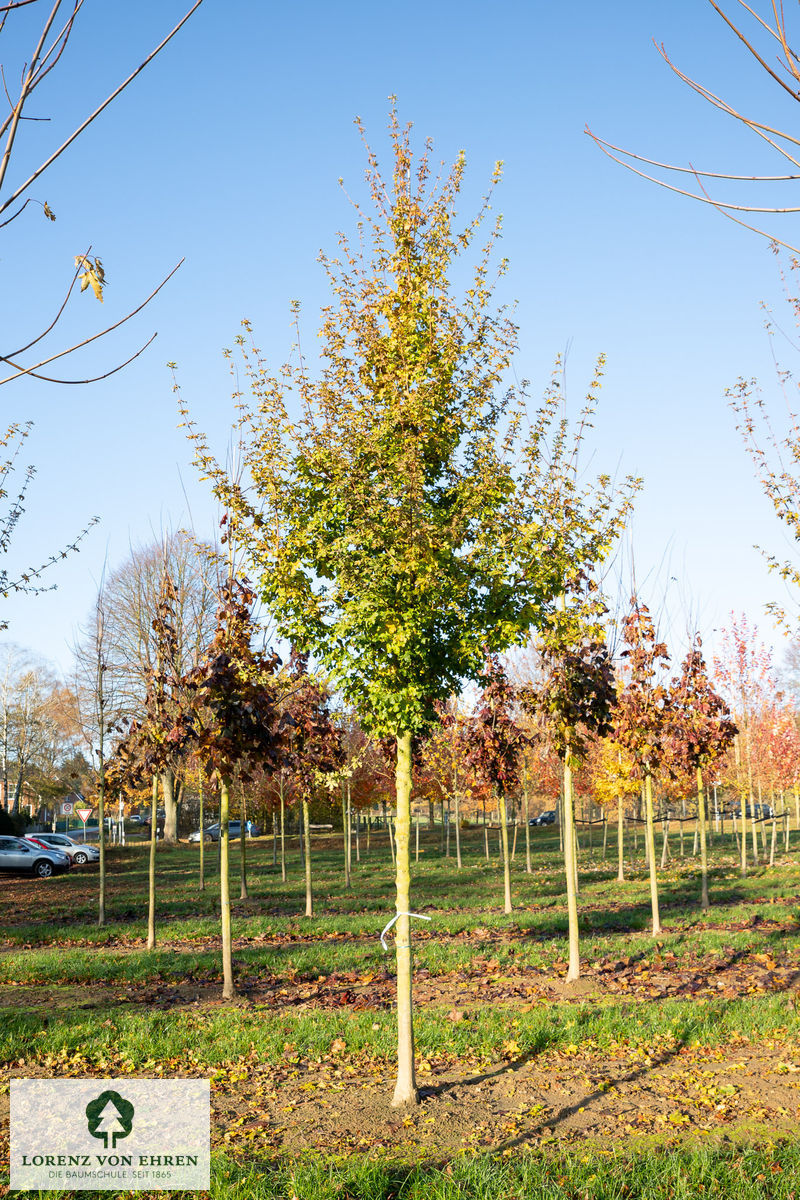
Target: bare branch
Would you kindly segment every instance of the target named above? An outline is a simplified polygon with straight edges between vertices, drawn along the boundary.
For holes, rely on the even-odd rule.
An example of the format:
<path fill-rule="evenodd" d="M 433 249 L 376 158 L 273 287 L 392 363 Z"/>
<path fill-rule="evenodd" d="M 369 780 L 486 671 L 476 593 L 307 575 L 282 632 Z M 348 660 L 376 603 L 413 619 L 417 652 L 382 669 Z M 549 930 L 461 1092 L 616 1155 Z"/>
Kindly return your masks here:
<path fill-rule="evenodd" d="M 5 149 L 0 164 L 0 190 L 3 184 L 9 163 L 24 104 L 31 87 L 31 82 L 35 74 L 39 57 L 43 51 L 44 46 L 61 4 L 61 0 L 56 0 L 53 8 L 43 27 L 35 50 L 24 77 L 19 98 L 10 116 L 0 129 L 0 133 L 8 129 Z M 0 207 L 0 213 L 22 193 L 19 191 Z"/>
<path fill-rule="evenodd" d="M 196 0 L 191 8 L 160 43 L 144 60 L 73 132 L 28 178 L 19 188 L 0 205 L 0 213 L 22 194 L 68 147 L 141 72 L 170 41 L 201 4 L 204 0 Z M 0 187 L 6 170 L 0 166 Z"/>
<path fill-rule="evenodd" d="M 753 182 L 771 182 L 800 180 L 800 175 L 787 174 L 777 175 L 741 175 L 718 172 L 703 171 L 693 167 L 684 167 L 648 158 L 613 144 L 593 133 L 587 125 L 584 131 L 599 147 L 603 147 L 643 163 L 663 169 L 686 174 L 690 174 L 695 177 L 714 178 L 732 181 Z"/>
<path fill-rule="evenodd" d="M 0 386 L 22 375 L 29 376 L 42 381 L 66 385 L 95 383 L 109 377 L 128 365 L 142 354 L 157 337 L 157 331 L 133 354 L 127 359 L 113 368 L 99 375 L 80 379 L 65 379 L 46 376 L 33 369 L 27 368 L 22 368 L 18 370 L 17 374 L 0 381 Z M 72 353 L 73 348 L 62 353 L 64 354 Z M 11 362 L 12 367 L 17 365 Z"/>
<path fill-rule="evenodd" d="M 178 270 L 184 261 L 183 257 L 173 269 L 140 305 L 118 321 L 108 326 L 101 331 L 68 348 L 41 361 L 28 368 L 19 366 L 11 361 L 5 356 L 0 355 L 0 361 L 8 361 L 15 369 L 15 374 L 0 380 L 1 386 L 23 375 L 30 375 L 36 378 L 44 378 L 48 381 L 68 383 L 81 382 L 94 382 L 114 373 L 127 363 L 121 364 L 112 371 L 85 381 L 61 380 L 51 380 L 37 374 L 40 368 L 88 345 L 120 327 L 141 311 L 158 293 Z M 128 362 L 132 361 L 151 343 L 155 334 L 149 340 Z"/>
<path fill-rule="evenodd" d="M 790 207 L 780 208 L 772 206 L 760 207 L 749 205 L 738 205 L 715 200 L 706 194 L 700 195 L 668 183 L 635 167 L 609 150 L 609 144 L 595 135 L 586 127 L 585 131 L 608 157 L 643 178 L 656 183 L 668 190 L 711 205 L 721 210 L 756 212 L 768 214 L 783 214 L 800 212 L 800 207 Z M 726 178 L 712 173 L 697 171 L 691 168 L 671 168 L 692 174 L 698 181 L 698 186 L 702 186 L 699 181 L 699 177 Z M 621 149 L 619 153 L 641 161 L 650 161 Z M 757 181 L 759 177 L 752 177 Z"/>
<path fill-rule="evenodd" d="M 761 66 L 774 80 L 796 100 L 800 100 L 800 92 L 794 90 L 770 67 L 738 27 L 731 20 L 715 0 L 707 0 L 732 31 L 746 47 Z M 776 19 L 776 26 L 778 31 L 776 35 L 788 54 L 788 47 L 786 47 L 783 17 L 778 15 L 773 2 L 773 9 Z M 669 62 L 661 46 L 661 50 L 667 62 Z M 742 6 L 748 8 L 746 4 Z"/>

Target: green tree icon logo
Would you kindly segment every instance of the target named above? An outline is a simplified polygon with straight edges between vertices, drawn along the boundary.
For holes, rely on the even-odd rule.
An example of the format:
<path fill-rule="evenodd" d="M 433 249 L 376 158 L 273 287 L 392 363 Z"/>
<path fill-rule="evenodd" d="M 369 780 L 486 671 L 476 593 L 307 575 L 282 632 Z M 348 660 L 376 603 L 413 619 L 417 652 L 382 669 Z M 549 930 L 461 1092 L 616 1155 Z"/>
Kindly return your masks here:
<path fill-rule="evenodd" d="M 114 1091 L 105 1091 L 87 1105 L 86 1112 L 89 1131 L 94 1137 L 103 1139 L 105 1149 L 109 1149 L 109 1137 L 111 1140 L 111 1148 L 114 1149 L 118 1140 L 127 1137 L 131 1132 L 134 1115 L 134 1106 Z"/>

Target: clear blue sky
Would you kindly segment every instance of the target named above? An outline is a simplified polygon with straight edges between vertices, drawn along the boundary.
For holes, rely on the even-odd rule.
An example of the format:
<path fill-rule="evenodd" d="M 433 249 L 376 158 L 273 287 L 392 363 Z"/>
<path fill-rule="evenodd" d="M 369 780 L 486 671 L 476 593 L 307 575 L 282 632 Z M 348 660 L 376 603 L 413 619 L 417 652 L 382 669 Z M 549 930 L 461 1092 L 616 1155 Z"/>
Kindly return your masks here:
<path fill-rule="evenodd" d="M 791 127 L 794 110 L 761 75 L 703 0 L 589 2 L 410 0 L 401 6 L 315 0 L 280 6 L 247 0 L 208 0 L 162 56 L 32 190 L 58 214 L 53 226 L 34 210 L 2 232 L 3 338 L 13 342 L 53 310 L 75 254 L 91 245 L 104 261 L 109 283 L 103 309 L 88 294 L 74 299 L 63 333 L 82 336 L 136 304 L 183 255 L 186 264 L 148 310 L 116 338 L 65 364 L 70 376 L 102 371 L 157 329 L 157 342 L 126 371 L 90 388 L 61 388 L 27 382 L 2 389 L 7 420 L 35 420 L 28 454 L 39 474 L 9 556 L 9 570 L 35 562 L 71 539 L 93 513 L 102 517 L 82 552 L 52 573 L 59 590 L 35 599 L 12 598 L 3 605 L 11 626 L 4 636 L 67 667 L 71 633 L 90 608 L 105 557 L 112 568 L 164 526 L 189 523 L 204 537 L 213 531 L 214 507 L 194 476 L 177 418 L 166 361 L 175 360 L 196 420 L 224 447 L 231 387 L 220 350 L 233 342 L 243 316 L 253 321 L 261 345 L 277 363 L 291 345 L 290 299 L 303 300 L 305 337 L 312 338 L 325 284 L 315 256 L 353 222 L 337 180 L 358 193 L 365 159 L 352 118 L 361 115 L 379 155 L 384 150 L 388 95 L 448 162 L 463 146 L 469 165 L 466 207 L 479 196 L 497 158 L 506 171 L 494 205 L 504 213 L 510 294 L 517 298 L 522 340 L 517 373 L 543 388 L 555 355 L 569 347 L 569 387 L 576 407 L 599 351 L 609 359 L 596 433 L 596 468 L 644 475 L 632 533 L 638 576 L 657 604 L 666 586 L 676 635 L 689 608 L 710 640 L 731 609 L 747 612 L 774 641 L 762 606 L 783 596 L 752 544 L 784 554 L 785 538 L 755 480 L 723 395 L 739 376 L 758 375 L 779 406 L 760 301 L 782 305 L 777 265 L 766 244 L 707 209 L 640 181 L 603 157 L 582 131 L 587 122 L 600 134 L 654 157 L 743 172 L 774 168 L 757 145 L 687 91 L 662 62 L 650 40 L 663 41 L 678 65 L 739 105 Z M 39 158 L 135 65 L 185 9 L 180 0 L 86 1 L 69 51 L 31 110 L 52 120 L 26 125 L 15 162 L 17 173 Z M 20 68 L 17 38 L 2 34 L 0 56 L 13 79 Z"/>

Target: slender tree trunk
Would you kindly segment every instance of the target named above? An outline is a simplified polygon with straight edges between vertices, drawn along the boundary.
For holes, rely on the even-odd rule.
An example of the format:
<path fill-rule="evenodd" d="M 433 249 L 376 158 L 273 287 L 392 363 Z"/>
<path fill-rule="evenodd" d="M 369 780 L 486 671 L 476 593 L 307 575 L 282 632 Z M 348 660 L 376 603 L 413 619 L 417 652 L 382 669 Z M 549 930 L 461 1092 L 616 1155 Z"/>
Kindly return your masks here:
<path fill-rule="evenodd" d="M 784 812 L 783 816 L 784 826 L 784 833 L 785 839 L 784 844 L 785 852 L 789 852 L 790 823 L 789 814 L 784 804 Z"/>
<path fill-rule="evenodd" d="M 662 837 L 663 839 L 662 846 L 661 867 L 662 871 L 665 867 L 667 859 L 669 855 L 669 844 L 668 839 L 669 823 L 669 819 L 667 819 L 662 822 Z"/>
<path fill-rule="evenodd" d="M 580 976 L 579 932 L 577 903 L 574 805 L 569 743 L 567 743 L 563 765 L 563 797 L 562 810 L 564 821 L 564 850 L 568 916 L 569 963 L 567 977 L 567 982 L 576 981 Z"/>
<path fill-rule="evenodd" d="M 679 848 L 680 858 L 684 859 L 684 822 L 686 814 L 686 802 L 684 797 L 681 802 L 681 817 L 679 821 Z"/>
<path fill-rule="evenodd" d="M 484 802 L 483 807 L 483 825 L 484 841 L 485 857 L 488 862 L 490 859 L 488 832 L 486 807 Z"/>
<path fill-rule="evenodd" d="M 393 867 L 396 868 L 396 856 L 391 821 L 387 821 L 392 862 Z"/>
<path fill-rule="evenodd" d="M 746 805 L 746 794 L 743 789 L 741 796 L 741 813 L 742 833 L 740 851 L 741 849 L 741 866 L 740 868 L 742 876 L 746 876 L 748 868 L 747 863 L 747 828 Z"/>
<path fill-rule="evenodd" d="M 774 866 L 776 843 L 776 819 L 773 815 L 772 822 L 770 853 L 769 863 L 770 867 Z"/>
<path fill-rule="evenodd" d="M 177 845 L 177 809 L 175 801 L 175 777 L 172 768 L 167 768 L 162 773 L 162 793 L 165 814 L 164 827 L 164 845 Z"/>
<path fill-rule="evenodd" d="M 281 873 L 282 881 L 285 882 L 287 878 L 286 863 L 285 840 L 285 800 L 283 770 L 281 770 L 279 777 L 280 817 L 280 851 Z"/>
<path fill-rule="evenodd" d="M 524 809 L 525 834 L 526 848 L 526 873 L 532 874 L 532 866 L 530 836 L 530 815 L 528 783 L 527 762 L 523 762 L 523 787 Z"/>
<path fill-rule="evenodd" d="M 753 860 L 754 866 L 758 866 L 760 861 L 758 846 L 758 834 L 755 803 L 752 797 L 750 806 L 751 816 L 750 821 L 753 852 Z"/>
<path fill-rule="evenodd" d="M 313 917 L 313 907 L 311 861 L 310 818 L 308 801 L 303 798 L 302 807 L 304 846 L 305 886 L 306 897 L 305 908 L 305 917 Z"/>
<path fill-rule="evenodd" d="M 435 827 L 435 820 L 434 803 L 432 798 L 429 798 L 428 803 L 428 826 L 430 831 L 433 831 Z"/>
<path fill-rule="evenodd" d="M 360 810 L 356 809 L 355 836 L 356 862 L 360 864 L 360 835 L 361 815 Z"/>
<path fill-rule="evenodd" d="M 624 882 L 625 878 L 624 871 L 624 807 L 621 795 L 618 799 L 618 871 L 617 882 Z"/>
<path fill-rule="evenodd" d="M 461 842 L 460 831 L 460 798 L 457 789 L 454 794 L 455 841 L 456 851 L 457 869 L 460 871 L 462 867 Z"/>
<path fill-rule="evenodd" d="M 352 809 L 350 780 L 348 779 L 346 786 L 347 800 L 346 820 L 347 824 L 347 863 L 348 887 L 351 887 L 352 873 Z"/>
<path fill-rule="evenodd" d="M 278 825 L 277 814 L 273 809 L 272 816 L 272 867 L 274 871 L 277 867 L 278 858 L 277 854 L 278 832 Z"/>
<path fill-rule="evenodd" d="M 602 861 L 606 862 L 607 850 L 608 824 L 605 811 L 603 809 L 603 833 L 602 856 Z"/>
<path fill-rule="evenodd" d="M 451 829 L 450 810 L 450 801 L 449 797 L 447 802 L 446 823 L 446 857 L 450 858 Z M 445 807 L 443 802 L 442 807 L 443 819 L 445 815 Z"/>
<path fill-rule="evenodd" d="M 707 856 L 705 798 L 703 784 L 702 771 L 699 766 L 696 771 L 699 834 L 702 884 L 701 895 L 701 907 L 704 912 L 709 910 L 708 873 L 708 863 Z"/>
<path fill-rule="evenodd" d="M 651 896 L 652 924 L 652 932 L 655 937 L 662 932 L 659 911 L 657 874 L 655 856 L 652 786 L 652 778 L 648 769 L 645 779 L 646 841 L 649 859 L 650 888 Z"/>
<path fill-rule="evenodd" d="M 101 733 L 99 749 L 100 759 L 98 777 L 98 809 L 99 831 L 99 886 L 98 909 L 98 927 L 105 926 L 106 914 L 106 846 L 105 823 L 105 778 L 104 755 L 104 741 Z"/>
<path fill-rule="evenodd" d="M 220 790 L 220 829 L 219 833 L 220 851 L 220 905 L 222 948 L 223 982 L 223 1000 L 233 999 L 235 993 L 232 966 L 231 909 L 229 879 L 229 779 L 222 778 Z"/>
<path fill-rule="evenodd" d="M 514 862 L 515 860 L 516 848 L 518 832 L 518 821 L 515 817 L 514 824 L 514 832 L 512 844 L 511 855 L 511 861 Z"/>
<path fill-rule="evenodd" d="M 397 915 L 395 948 L 396 952 L 398 1045 L 397 1079 L 392 1104 L 394 1108 L 419 1103 L 415 1077 L 412 990 L 412 969 L 410 912 L 410 850 L 411 742 L 410 731 L 397 736 L 396 796 L 397 800 L 396 908 Z"/>
<path fill-rule="evenodd" d="M 249 898 L 247 882 L 246 841 L 247 812 L 246 805 L 246 801 L 243 791 L 241 794 L 240 817 L 240 899 L 244 900 Z"/>
<path fill-rule="evenodd" d="M 512 911 L 510 881 L 510 867 L 505 795 L 501 792 L 498 796 L 498 809 L 500 842 L 504 874 L 504 912 L 509 915 Z"/>
<path fill-rule="evenodd" d="M 158 776 L 154 774 L 152 782 L 151 809 L 151 829 L 148 880 L 148 924 L 147 947 L 148 951 L 154 949 L 156 944 L 155 921 L 155 878 L 157 827 L 158 781 Z"/>
<path fill-rule="evenodd" d="M 199 824 L 200 832 L 199 853 L 200 857 L 199 864 L 199 886 L 201 891 L 205 889 L 205 880 L 204 876 L 205 858 L 204 817 L 204 790 L 202 772 L 199 776 Z"/>
<path fill-rule="evenodd" d="M 793 785 L 793 792 L 795 808 L 795 831 L 800 830 L 800 791 L 797 784 L 796 781 Z"/>
<path fill-rule="evenodd" d="M 758 796 L 762 841 L 762 849 L 765 857 L 767 853 L 767 844 L 766 821 L 763 814 L 762 785 L 760 779 L 757 784 L 758 792 Z"/>
<path fill-rule="evenodd" d="M 345 885 L 346 889 L 350 889 L 350 869 L 348 849 L 349 849 L 349 836 L 347 814 L 347 807 L 343 788 L 342 802 L 341 806 L 342 810 L 343 826 L 343 845 L 344 863 Z"/>

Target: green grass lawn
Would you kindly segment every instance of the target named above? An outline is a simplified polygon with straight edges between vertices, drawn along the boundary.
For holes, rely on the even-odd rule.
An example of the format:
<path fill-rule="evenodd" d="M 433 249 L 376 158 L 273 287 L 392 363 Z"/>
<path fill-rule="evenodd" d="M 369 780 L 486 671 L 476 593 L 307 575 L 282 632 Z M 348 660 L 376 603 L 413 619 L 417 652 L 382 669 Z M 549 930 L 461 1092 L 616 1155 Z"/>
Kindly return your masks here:
<path fill-rule="evenodd" d="M 96 867 L 43 881 L 6 877 L 1 882 L 4 918 L 0 934 L 0 1103 L 11 1075 L 197 1075 L 211 1077 L 214 1099 L 214 1196 L 312 1197 L 717 1196 L 789 1197 L 800 1184 L 800 1145 L 790 1131 L 800 1112 L 792 1088 L 800 1067 L 800 1021 L 795 1002 L 800 969 L 800 861 L 780 844 L 775 867 L 758 866 L 741 878 L 732 835 L 715 839 L 711 862 L 711 912 L 700 913 L 697 861 L 671 837 L 672 856 L 661 876 L 662 936 L 649 933 L 649 886 L 643 862 L 626 846 L 627 882 L 617 883 L 615 830 L 609 830 L 607 855 L 583 833 L 579 899 L 585 979 L 574 989 L 564 985 L 567 920 L 557 829 L 532 829 L 533 872 L 526 873 L 522 830 L 512 874 L 513 914 L 505 917 L 495 831 L 487 863 L 480 830 L 465 831 L 463 870 L 442 853 L 439 832 L 423 832 L 413 885 L 413 909 L 432 918 L 414 925 L 417 1053 L 424 1105 L 405 1134 L 386 1107 L 394 1066 L 393 955 L 383 953 L 378 935 L 393 913 L 393 873 L 387 837 L 374 834 L 353 866 L 353 887 L 344 888 L 341 835 L 316 838 L 313 859 L 316 916 L 304 918 L 304 889 L 296 839 L 291 840 L 286 883 L 273 866 L 269 837 L 248 844 L 248 900 L 234 902 L 234 955 L 239 997 L 222 1006 L 216 856 L 208 854 L 205 890 L 199 888 L 197 846 L 158 849 L 157 949 L 145 947 L 147 854 L 144 844 L 109 851 L 108 926 L 96 928 Z M 291 1141 L 294 1122 L 312 1132 L 301 1145 Z M 365 1111 L 342 1108 L 339 1130 L 332 1112 L 368 1097 Z M 231 892 L 238 896 L 239 859 L 234 849 Z M 458 1126 L 458 1106 L 473 1115 Z"/>

